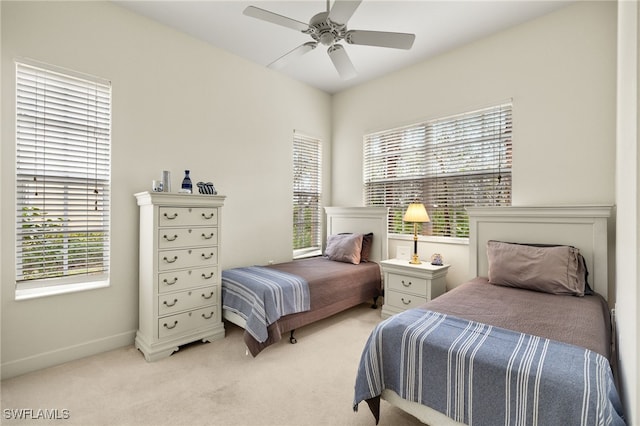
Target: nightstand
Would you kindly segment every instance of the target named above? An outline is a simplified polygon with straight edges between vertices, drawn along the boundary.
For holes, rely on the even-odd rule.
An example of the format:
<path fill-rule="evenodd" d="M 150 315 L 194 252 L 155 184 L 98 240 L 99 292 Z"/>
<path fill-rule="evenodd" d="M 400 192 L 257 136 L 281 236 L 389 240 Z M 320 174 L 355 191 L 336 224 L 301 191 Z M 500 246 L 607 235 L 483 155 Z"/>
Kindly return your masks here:
<path fill-rule="evenodd" d="M 380 261 L 384 277 L 384 303 L 381 315 L 385 318 L 411 308 L 419 306 L 444 293 L 446 289 L 446 276 L 450 265 L 435 266 L 427 262 L 415 265 L 406 260 L 394 259 Z"/>

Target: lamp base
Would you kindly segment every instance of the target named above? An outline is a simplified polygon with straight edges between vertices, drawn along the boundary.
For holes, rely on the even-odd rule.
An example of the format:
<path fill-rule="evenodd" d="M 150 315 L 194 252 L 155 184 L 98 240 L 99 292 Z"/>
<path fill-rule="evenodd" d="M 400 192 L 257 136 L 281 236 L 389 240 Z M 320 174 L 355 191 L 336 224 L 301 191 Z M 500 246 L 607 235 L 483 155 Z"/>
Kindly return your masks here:
<path fill-rule="evenodd" d="M 408 262 L 411 264 L 420 264 L 422 263 L 419 258 L 417 254 L 418 253 L 416 253 L 412 255 L 412 259 Z"/>

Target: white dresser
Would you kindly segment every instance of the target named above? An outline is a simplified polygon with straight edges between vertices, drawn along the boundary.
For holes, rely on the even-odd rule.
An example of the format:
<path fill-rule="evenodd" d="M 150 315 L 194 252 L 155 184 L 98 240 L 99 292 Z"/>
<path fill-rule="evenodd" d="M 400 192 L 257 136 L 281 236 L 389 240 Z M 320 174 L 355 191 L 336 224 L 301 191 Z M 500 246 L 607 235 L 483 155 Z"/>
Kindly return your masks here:
<path fill-rule="evenodd" d="M 198 340 L 211 341 L 224 337 L 225 331 L 221 317 L 220 260 L 220 234 L 221 212 L 225 196 L 166 193 L 144 192 L 135 194 L 140 211 L 139 270 L 139 325 L 134 344 L 144 355 L 147 361 L 153 361 L 168 356 L 184 344 Z"/>
<path fill-rule="evenodd" d="M 406 260 L 394 259 L 380 261 L 383 272 L 384 280 L 384 304 L 380 315 L 385 318 L 408 309 L 419 306 L 442 294 L 446 291 L 446 276 L 450 265 L 435 266 L 427 262 L 415 265 Z"/>

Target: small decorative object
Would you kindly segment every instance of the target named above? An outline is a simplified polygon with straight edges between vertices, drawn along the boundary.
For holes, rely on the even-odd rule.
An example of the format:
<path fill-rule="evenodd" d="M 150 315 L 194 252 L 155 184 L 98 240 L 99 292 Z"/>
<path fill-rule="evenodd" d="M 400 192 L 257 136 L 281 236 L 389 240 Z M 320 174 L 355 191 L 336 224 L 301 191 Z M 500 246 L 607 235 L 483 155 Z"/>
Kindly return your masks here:
<path fill-rule="evenodd" d="M 406 260 L 410 260 L 411 256 L 411 247 L 408 245 L 398 245 L 396 251 L 396 257 L 397 259 Z"/>
<path fill-rule="evenodd" d="M 180 192 L 188 193 L 192 193 L 192 182 L 189 175 L 190 171 L 189 170 L 185 170 L 185 176 L 183 179 L 181 186 L 181 190 Z"/>
<path fill-rule="evenodd" d="M 218 193 L 217 192 L 212 182 L 205 182 L 207 183 L 202 182 L 198 182 L 196 185 L 198 186 L 199 192 L 201 194 L 211 195 L 215 195 Z"/>
<path fill-rule="evenodd" d="M 430 220 L 425 207 L 422 203 L 411 203 L 408 207 L 403 218 L 404 222 L 413 222 L 414 226 L 414 250 L 412 258 L 409 263 L 412 264 L 422 264 L 417 253 L 417 244 L 418 240 L 417 231 L 417 222 L 423 223 L 431 221 Z"/>
<path fill-rule="evenodd" d="M 171 184 L 170 171 L 164 171 L 162 172 L 162 176 L 163 192 L 171 192 Z"/>
<path fill-rule="evenodd" d="M 164 186 L 162 181 L 158 180 L 153 180 L 152 185 L 152 190 L 155 192 L 163 192 L 163 190 Z"/>
<path fill-rule="evenodd" d="M 441 255 L 442 254 L 436 253 L 431 256 L 431 264 L 437 266 L 442 266 L 443 264 L 443 259 Z"/>

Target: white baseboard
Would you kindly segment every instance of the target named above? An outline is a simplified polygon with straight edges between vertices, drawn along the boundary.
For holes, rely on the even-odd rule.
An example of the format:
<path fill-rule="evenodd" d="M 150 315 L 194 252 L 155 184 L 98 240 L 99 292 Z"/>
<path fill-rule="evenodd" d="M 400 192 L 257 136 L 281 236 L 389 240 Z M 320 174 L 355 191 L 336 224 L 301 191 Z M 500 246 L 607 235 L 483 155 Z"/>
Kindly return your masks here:
<path fill-rule="evenodd" d="M 133 345 L 136 331 L 132 330 L 127 332 L 79 344 L 42 353 L 16 360 L 1 363 L 1 378 L 6 379 L 49 367 L 119 348 L 124 346 Z"/>

